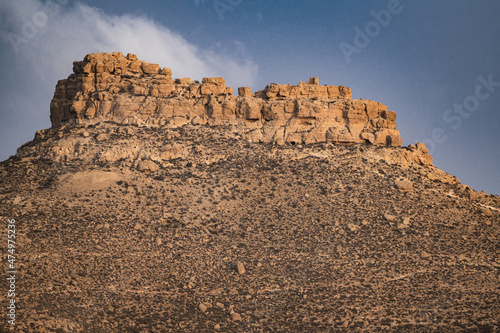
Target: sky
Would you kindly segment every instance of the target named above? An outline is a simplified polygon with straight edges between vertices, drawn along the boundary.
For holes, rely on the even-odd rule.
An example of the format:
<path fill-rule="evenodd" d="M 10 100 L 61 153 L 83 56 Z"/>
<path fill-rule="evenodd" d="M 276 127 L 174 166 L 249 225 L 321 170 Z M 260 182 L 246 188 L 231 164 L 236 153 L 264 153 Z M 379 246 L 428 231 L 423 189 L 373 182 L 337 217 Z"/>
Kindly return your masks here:
<path fill-rule="evenodd" d="M 263 89 L 268 83 L 295 84 L 317 75 L 321 84 L 348 86 L 353 90 L 353 98 L 364 98 L 381 102 L 397 113 L 397 124 L 405 146 L 421 141 L 430 149 L 436 166 L 453 175 L 476 190 L 500 195 L 500 4 L 497 0 L 472 1 L 468 0 L 417 1 L 405 0 L 286 1 L 282 0 L 142 0 L 101 1 L 91 0 L 0 0 L 0 160 L 4 160 L 15 154 L 17 147 L 33 139 L 36 130 L 50 127 L 50 104 L 57 81 L 71 74 L 73 61 L 82 60 L 87 53 L 117 51 L 137 54 L 140 59 L 171 68 L 175 77 L 190 77 L 195 80 L 211 76 L 222 76 L 231 87 L 249 86 L 254 91 Z"/>

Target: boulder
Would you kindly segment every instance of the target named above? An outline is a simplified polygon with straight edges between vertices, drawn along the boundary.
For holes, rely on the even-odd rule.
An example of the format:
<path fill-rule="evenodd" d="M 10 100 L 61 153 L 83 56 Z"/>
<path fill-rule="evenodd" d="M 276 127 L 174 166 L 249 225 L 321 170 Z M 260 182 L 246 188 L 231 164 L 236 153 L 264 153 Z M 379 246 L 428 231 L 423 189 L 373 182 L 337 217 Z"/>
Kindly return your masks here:
<path fill-rule="evenodd" d="M 142 69 L 145 74 L 159 74 L 160 70 L 160 66 L 157 64 L 152 64 L 143 62 L 141 66 Z"/>
<path fill-rule="evenodd" d="M 239 87 L 238 90 L 238 94 L 239 96 L 244 98 L 245 97 L 252 97 L 252 93 L 250 88 L 248 87 Z"/>
<path fill-rule="evenodd" d="M 149 173 L 157 171 L 159 168 L 157 164 L 151 161 L 142 161 L 138 163 L 137 169 L 141 172 L 145 173 Z"/>
<path fill-rule="evenodd" d="M 410 181 L 406 179 L 400 179 L 395 181 L 395 187 L 402 192 L 412 192 L 413 190 L 413 183 Z"/>
<path fill-rule="evenodd" d="M 308 79 L 307 84 L 316 85 L 316 86 L 320 84 L 319 83 L 318 77 L 312 77 Z"/>

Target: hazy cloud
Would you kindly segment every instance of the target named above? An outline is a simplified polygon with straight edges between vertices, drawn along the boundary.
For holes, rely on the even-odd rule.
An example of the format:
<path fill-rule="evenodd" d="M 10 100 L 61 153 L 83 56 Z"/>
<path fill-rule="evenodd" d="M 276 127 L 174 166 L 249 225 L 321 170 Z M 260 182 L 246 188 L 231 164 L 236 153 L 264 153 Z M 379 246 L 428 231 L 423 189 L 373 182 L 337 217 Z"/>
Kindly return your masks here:
<path fill-rule="evenodd" d="M 72 71 L 72 62 L 83 58 L 88 53 L 117 51 L 137 54 L 139 59 L 172 68 L 174 77 L 190 77 L 197 80 L 207 76 L 224 76 L 229 87 L 250 86 L 256 81 L 258 67 L 246 53 L 240 42 L 235 42 L 233 50 L 209 51 L 202 50 L 190 43 L 178 34 L 145 16 L 127 15 L 119 16 L 109 15 L 98 9 L 80 3 L 72 4 L 65 0 L 43 2 L 38 0 L 21 0 L 0 3 L 0 26 L 2 63 L 0 67 L 1 83 L 1 97 L 4 102 L 4 107 L 1 111 L 1 138 L 4 143 L 0 152 L 0 159 L 4 159 L 15 152 L 14 148 L 31 139 L 35 130 L 50 126 L 49 120 L 49 105 L 57 80 L 67 77 Z"/>

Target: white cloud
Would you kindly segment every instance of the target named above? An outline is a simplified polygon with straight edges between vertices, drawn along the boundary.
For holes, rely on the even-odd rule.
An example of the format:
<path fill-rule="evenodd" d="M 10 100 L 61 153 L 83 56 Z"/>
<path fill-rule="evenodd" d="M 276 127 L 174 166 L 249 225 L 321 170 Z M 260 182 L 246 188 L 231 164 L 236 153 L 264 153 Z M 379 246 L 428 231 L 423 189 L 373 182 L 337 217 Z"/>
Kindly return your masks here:
<path fill-rule="evenodd" d="M 17 146 L 33 137 L 34 130 L 47 127 L 49 105 L 57 80 L 67 77 L 72 72 L 72 61 L 82 60 L 86 54 L 97 52 L 112 52 L 135 53 L 140 59 L 173 69 L 173 77 L 189 77 L 200 80 L 207 76 L 224 76 L 229 87 L 250 86 L 256 82 L 258 67 L 246 53 L 239 42 L 234 43 L 235 50 L 218 52 L 201 50 L 178 34 L 145 16 L 126 15 L 120 16 L 110 15 L 98 9 L 79 3 L 72 5 L 66 0 L 55 0 L 44 2 L 37 0 L 0 1 L 0 27 L 2 63 L 0 69 L 2 91 L 0 95 L 8 107 L 1 110 L 1 128 L 24 128 L 23 132 L 10 133 L 11 141 L 18 137 Z M 12 147 L 7 147 L 8 151 L 0 150 L 0 159 L 4 159 L 15 152 Z M 0 136 L 4 143 L 4 136 L 9 134 L 4 132 Z M 40 123 L 41 111 L 45 120 Z"/>

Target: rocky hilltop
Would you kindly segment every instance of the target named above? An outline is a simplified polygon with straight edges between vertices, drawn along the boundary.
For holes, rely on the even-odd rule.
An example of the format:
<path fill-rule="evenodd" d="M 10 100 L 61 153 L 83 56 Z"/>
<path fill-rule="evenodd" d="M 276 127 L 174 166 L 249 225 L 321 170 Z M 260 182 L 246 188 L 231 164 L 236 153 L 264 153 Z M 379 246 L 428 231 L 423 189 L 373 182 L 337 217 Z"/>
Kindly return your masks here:
<path fill-rule="evenodd" d="M 69 122 L 80 122 L 88 120 L 110 120 L 123 124 L 137 124 L 142 123 L 154 125 L 181 126 L 188 123 L 199 125 L 241 124 L 246 138 L 251 142 L 278 143 L 306 143 L 329 142 L 350 144 L 367 142 L 375 145 L 402 146 L 402 141 L 395 122 L 396 114 L 380 103 L 363 99 L 353 100 L 350 88 L 340 86 L 320 86 L 316 77 L 298 85 L 271 84 L 253 95 L 249 87 L 238 88 L 238 96 L 233 96 L 233 88 L 226 87 L 224 78 L 203 78 L 201 83 L 188 78 L 172 79 L 172 70 L 138 60 L 135 55 L 129 54 L 125 57 L 120 53 L 98 53 L 87 55 L 83 61 L 74 62 L 74 73 L 64 80 L 59 81 L 51 105 L 51 119 L 54 127 Z"/>
<path fill-rule="evenodd" d="M 170 70 L 116 53 L 90 55 L 75 64 L 74 74 L 58 83 L 51 107 L 52 128 L 36 132 L 35 139 L 19 148 L 16 156 L 0 163 L 1 239 L 7 239 L 7 221 L 15 218 L 16 332 L 495 332 L 500 330 L 500 197 L 476 191 L 435 166 L 424 144 L 402 146 L 394 121 L 396 115 L 378 102 L 351 99 L 349 88 L 318 85 L 315 78 L 298 85 L 270 85 L 255 94 L 241 87 L 236 98 L 221 78 L 206 78 L 200 83 L 186 79 L 171 79 Z M 0 332 L 11 332 L 2 304 Z M 7 241 L 0 242 L 3 263 L 7 263 Z M 0 282 L 0 294 L 6 295 L 10 284 Z"/>

